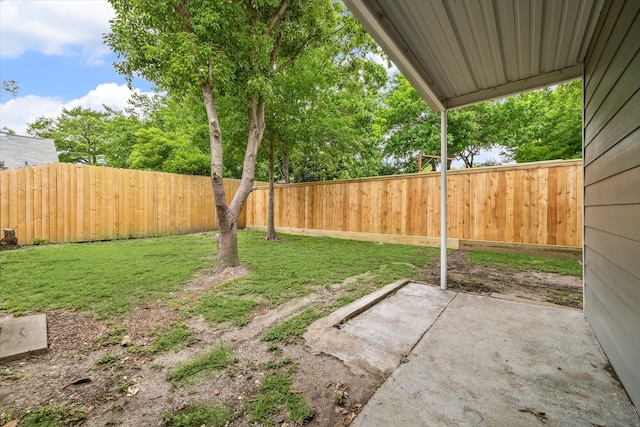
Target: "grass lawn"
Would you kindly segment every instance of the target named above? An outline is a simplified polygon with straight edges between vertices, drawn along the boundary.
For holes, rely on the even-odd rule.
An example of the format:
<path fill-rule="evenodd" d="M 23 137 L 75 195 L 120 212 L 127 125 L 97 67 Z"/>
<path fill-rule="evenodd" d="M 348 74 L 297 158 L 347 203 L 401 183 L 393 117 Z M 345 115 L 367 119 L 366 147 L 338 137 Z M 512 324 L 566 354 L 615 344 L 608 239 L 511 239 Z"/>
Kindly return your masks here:
<path fill-rule="evenodd" d="M 123 314 L 133 306 L 145 300 L 161 298 L 178 289 L 200 269 L 214 264 L 216 250 L 212 233 L 107 242 L 38 246 L 0 253 L 0 310 L 15 314 L 47 309 L 64 308 L 93 312 L 102 317 Z M 186 312 L 202 314 L 214 323 L 229 322 L 239 325 L 246 323 L 251 312 L 260 304 L 275 306 L 293 298 L 308 294 L 319 287 L 341 282 L 347 277 L 364 275 L 346 288 L 354 297 L 403 277 L 419 280 L 425 273 L 425 266 L 437 258 L 438 249 L 321 238 L 283 235 L 281 241 L 264 241 L 260 232 L 240 231 L 239 236 L 240 259 L 252 271 L 249 276 L 229 282 L 204 295 L 194 304 L 186 308 Z"/>
<path fill-rule="evenodd" d="M 0 252 L 0 309 L 16 314 L 45 309 L 67 308 L 85 311 L 93 311 L 101 317 L 123 314 L 142 299 L 158 299 L 176 290 L 198 270 L 215 262 L 215 246 L 212 233 L 117 241 L 37 246 L 11 251 Z"/>
<path fill-rule="evenodd" d="M 507 270 L 516 271 L 525 271 L 532 270 L 542 272 L 554 273 L 571 276 L 582 277 L 582 266 L 580 262 L 574 260 L 570 260 L 546 257 L 542 257 L 514 254 L 495 253 L 471 251 L 467 253 L 467 258 L 470 263 L 490 267 L 495 267 Z"/>
<path fill-rule="evenodd" d="M 298 388 L 293 387 L 298 362 L 282 355 L 282 346 L 292 343 L 304 332 L 309 324 L 331 311 L 398 279 L 428 280 L 439 253 L 438 248 L 373 243 L 325 238 L 281 235 L 281 241 L 265 241 L 261 232 L 240 231 L 239 236 L 240 260 L 250 273 L 246 276 L 203 289 L 178 291 L 204 268 L 214 266 L 216 251 L 213 233 L 206 233 L 120 241 L 38 246 L 0 252 L 0 315 L 10 313 L 20 315 L 35 311 L 63 308 L 94 313 L 103 318 L 122 315 L 137 305 L 160 298 L 170 300 L 170 307 L 180 309 L 185 316 L 199 314 L 214 324 L 220 323 L 241 326 L 247 323 L 257 308 L 276 307 L 291 299 L 304 296 L 335 284 L 343 284 L 335 299 L 321 306 L 310 307 L 298 314 L 270 327 L 261 337 L 274 358 L 259 369 L 264 373 L 257 388 L 243 405 L 250 422 L 272 426 L 275 414 L 283 413 L 298 426 L 314 416 L 314 409 Z M 240 360 L 231 344 L 220 343 L 170 369 L 164 377 L 175 388 L 204 377 L 231 372 Z M 580 275 L 582 269 L 578 262 L 526 256 L 468 252 L 468 262 L 509 270 L 531 270 Z M 162 414 L 166 426 L 223 426 L 239 416 L 233 409 L 218 403 L 198 402 L 194 398 L 194 403 L 179 410 Z M 126 352 L 140 352 L 142 357 L 173 351 L 197 342 L 197 335 L 181 320 L 152 333 L 151 345 L 147 348 L 129 347 Z M 76 407 L 51 405 L 32 410 L 22 417 L 21 425 L 68 425 L 81 423 L 89 415 Z M 112 351 L 95 361 L 95 369 L 100 372 L 117 372 L 117 393 L 124 394 L 135 383 L 124 374 L 125 354 Z M 93 341 L 100 346 L 118 346 L 127 330 L 117 319 L 106 321 L 114 328 Z M 336 392 L 333 397 L 335 405 L 341 405 L 343 396 Z M 12 372 L 0 370 L 0 378 L 11 379 Z M 150 369 L 163 369 L 158 363 Z M 238 369 L 252 369 L 242 365 Z M 564 295 L 556 294 L 561 301 Z"/>

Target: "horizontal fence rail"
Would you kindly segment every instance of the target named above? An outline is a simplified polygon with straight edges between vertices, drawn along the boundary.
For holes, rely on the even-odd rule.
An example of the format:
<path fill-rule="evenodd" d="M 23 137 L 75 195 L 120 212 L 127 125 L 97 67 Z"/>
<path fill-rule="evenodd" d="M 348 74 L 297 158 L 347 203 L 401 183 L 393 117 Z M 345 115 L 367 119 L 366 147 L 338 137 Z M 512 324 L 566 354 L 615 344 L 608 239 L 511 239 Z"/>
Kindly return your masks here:
<path fill-rule="evenodd" d="M 19 244 L 28 244 L 35 239 L 44 239 L 54 242 L 74 242 L 118 239 L 176 234 L 213 230 L 217 228 L 217 219 L 210 177 L 190 176 L 165 173 L 57 163 L 53 164 L 0 171 L 0 227 L 15 229 Z M 226 194 L 232 196 L 240 182 L 236 180 L 225 180 Z M 244 227 L 244 213 L 240 219 L 240 226 Z"/>
<path fill-rule="evenodd" d="M 461 240 L 578 247 L 582 245 L 582 161 L 543 162 L 486 168 L 479 168 L 449 171 L 447 181 L 447 221 L 448 237 Z M 274 210 L 275 226 L 286 231 L 314 235 L 329 235 L 338 237 L 375 240 L 375 236 L 405 236 L 409 238 L 386 240 L 413 243 L 427 243 L 440 235 L 440 173 L 423 173 L 407 175 L 312 183 L 277 185 L 275 189 Z M 247 207 L 247 227 L 263 229 L 267 224 L 268 189 L 262 185 L 253 192 Z"/>

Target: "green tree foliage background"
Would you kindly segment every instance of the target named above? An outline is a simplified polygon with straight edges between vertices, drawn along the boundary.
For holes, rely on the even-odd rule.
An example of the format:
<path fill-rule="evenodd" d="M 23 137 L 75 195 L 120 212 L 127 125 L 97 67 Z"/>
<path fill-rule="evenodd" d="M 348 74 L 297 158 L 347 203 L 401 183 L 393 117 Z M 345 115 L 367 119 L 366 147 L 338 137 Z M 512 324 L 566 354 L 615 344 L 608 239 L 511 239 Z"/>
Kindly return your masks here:
<path fill-rule="evenodd" d="M 440 152 L 440 116 L 431 110 L 401 74 L 388 75 L 379 49 L 357 22 L 347 14 L 322 30 L 324 35 L 341 32 L 349 36 L 328 37 L 326 43 L 317 43 L 277 73 L 272 73 L 263 62 L 253 64 L 246 56 L 274 46 L 248 34 L 248 40 L 222 39 L 219 43 L 242 44 L 243 52 L 219 62 L 220 93 L 216 99 L 222 128 L 223 176 L 241 178 L 248 132 L 245 98 L 256 92 L 270 101 L 265 114 L 264 143 L 258 152 L 255 179 L 265 181 L 269 178 L 269 152 L 273 150 L 275 161 L 274 179 L 284 182 L 321 181 L 417 171 L 417 157 L 420 153 L 439 156 Z M 174 59 L 162 65 L 164 71 L 156 76 L 159 85 L 181 89 L 146 95 L 135 95 L 124 112 L 106 108 L 99 111 L 82 108 L 65 109 L 58 117 L 41 117 L 29 124 L 28 131 L 31 135 L 54 139 L 62 161 L 208 176 L 211 171 L 211 154 L 208 123 L 201 95 L 185 75 L 208 72 Z M 545 160 L 579 158 L 581 154 L 581 129 L 582 87 L 580 80 L 448 112 L 448 155 L 462 161 L 465 167 L 479 166 L 478 155 L 487 149 L 501 149 L 503 161 L 527 162 Z M 222 18 L 223 10 L 215 17 L 203 12 L 196 21 L 207 28 Z M 303 41 L 294 38 L 284 48 L 283 58 L 291 57 Z M 3 82 L 3 92 L 16 93 L 17 82 Z M 146 61 L 161 61 L 169 53 L 155 52 Z M 306 18 L 296 17 L 303 26 L 308 24 Z M 229 24 L 243 27 L 243 21 Z M 120 68 L 133 65 L 122 62 Z M 151 66 L 147 72 L 159 72 Z M 185 39 L 183 48 L 191 45 Z"/>
<path fill-rule="evenodd" d="M 418 153 L 440 155 L 440 117 L 430 110 L 404 77 L 395 75 L 385 90 L 386 70 L 377 62 L 361 63 L 350 73 L 343 69 L 344 63 L 336 63 L 334 69 L 317 72 L 319 63 L 309 60 L 296 65 L 292 71 L 298 77 L 282 85 L 266 118 L 265 139 L 276 146 L 276 179 L 285 182 L 317 181 L 416 172 Z M 62 161 L 207 176 L 210 172 L 210 155 L 206 113 L 197 96 L 178 97 L 156 94 L 134 96 L 123 112 L 106 108 L 102 111 L 80 108 L 65 110 L 57 117 L 41 117 L 28 125 L 28 132 L 35 136 L 54 139 Z M 581 119 L 582 89 L 581 80 L 448 112 L 449 155 L 465 161 L 465 167 L 478 166 L 476 159 L 480 150 L 497 147 L 503 151 L 503 159 L 519 162 L 581 158 L 582 126 Z M 244 113 L 237 110 L 220 118 L 226 133 L 224 142 L 225 176 L 239 178 L 242 172 L 242 146 L 237 142 L 247 139 Z M 255 179 L 268 181 L 268 143 L 260 150 Z M 354 78 L 354 74 L 368 76 L 366 81 Z"/>

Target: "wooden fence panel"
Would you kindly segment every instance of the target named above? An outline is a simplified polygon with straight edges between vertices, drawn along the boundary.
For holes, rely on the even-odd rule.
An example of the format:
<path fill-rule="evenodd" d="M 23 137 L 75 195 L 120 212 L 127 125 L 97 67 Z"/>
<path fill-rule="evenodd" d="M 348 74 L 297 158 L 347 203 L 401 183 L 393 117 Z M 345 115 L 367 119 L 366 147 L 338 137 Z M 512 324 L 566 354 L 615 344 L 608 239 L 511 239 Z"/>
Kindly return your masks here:
<path fill-rule="evenodd" d="M 209 177 L 186 176 L 164 173 L 58 163 L 53 164 L 0 171 L 0 228 L 14 228 L 20 244 L 27 244 L 36 239 L 45 239 L 55 242 L 71 242 L 105 240 L 195 232 L 213 230 L 217 228 L 214 198 Z M 236 180 L 225 180 L 225 190 L 230 200 L 240 183 Z M 239 222 L 240 228 L 244 227 L 246 220 L 244 210 Z"/>
<path fill-rule="evenodd" d="M 448 175 L 447 224 L 449 237 L 456 239 L 581 247 L 582 233 L 582 161 L 577 160 L 544 162 L 517 165 L 450 171 Z M 320 229 L 342 236 L 357 238 L 357 233 L 434 238 L 440 237 L 440 173 L 425 173 L 397 176 L 368 178 L 355 180 L 275 185 L 275 226 L 289 231 L 296 230 L 316 235 Z M 247 209 L 247 226 L 260 229 L 266 227 L 268 192 L 267 186 L 261 182 L 249 199 Z"/>
<path fill-rule="evenodd" d="M 195 232 L 218 228 L 210 178 L 59 163 L 50 165 L 0 171 L 0 228 L 14 228 L 21 244 L 40 238 L 58 242 L 103 240 Z M 578 160 L 450 171 L 448 177 L 448 236 L 456 239 L 580 247 L 582 235 L 582 163 Z M 438 238 L 440 233 L 440 177 L 438 172 L 342 181 L 281 185 L 276 185 L 275 222 L 277 228 L 337 232 L 346 237 L 359 234 Z M 264 228 L 267 224 L 268 189 L 265 183 L 257 183 L 258 188 L 251 194 L 239 223 L 240 227 Z M 230 200 L 240 183 L 235 180 L 225 180 L 225 190 Z"/>

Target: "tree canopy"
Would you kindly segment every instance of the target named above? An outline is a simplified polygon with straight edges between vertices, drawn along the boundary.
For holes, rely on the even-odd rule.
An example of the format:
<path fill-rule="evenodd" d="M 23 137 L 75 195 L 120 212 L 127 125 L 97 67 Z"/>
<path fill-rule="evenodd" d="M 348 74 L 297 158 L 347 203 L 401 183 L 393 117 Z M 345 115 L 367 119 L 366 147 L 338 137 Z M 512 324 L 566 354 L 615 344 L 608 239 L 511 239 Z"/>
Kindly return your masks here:
<path fill-rule="evenodd" d="M 111 33 L 106 36 L 107 42 L 121 60 L 115 67 L 129 78 L 139 75 L 157 84 L 160 89 L 179 95 L 200 92 L 207 116 L 211 157 L 211 174 L 220 231 L 218 239 L 218 267 L 239 265 L 237 249 L 237 219 L 255 180 L 256 160 L 265 129 L 265 111 L 273 100 L 278 81 L 275 77 L 312 49 L 345 37 L 348 26 L 343 24 L 346 14 L 341 4 L 331 0 L 306 1 L 298 0 L 175 0 L 164 2 L 145 0 L 109 0 L 116 12 L 116 16 L 111 22 Z M 224 98 L 231 99 L 227 105 L 237 106 L 246 112 L 247 134 L 240 185 L 231 202 L 227 203 L 223 180 L 224 156 L 220 115 L 225 112 L 219 109 Z"/>
<path fill-rule="evenodd" d="M 59 116 L 54 118 L 41 116 L 27 126 L 27 133 L 42 138 L 53 139 L 58 152 L 60 161 L 93 165 L 105 164 L 105 156 L 110 140 L 110 135 L 108 129 L 108 123 L 117 113 L 112 110 L 100 111 L 79 107 L 69 109 L 64 108 Z"/>
<path fill-rule="evenodd" d="M 551 88 L 547 88 L 517 95 L 512 97 L 506 98 L 500 106 L 499 125 L 497 129 L 500 141 L 506 148 L 506 153 L 518 163 L 547 160 L 580 158 L 582 154 L 582 82 L 578 80 Z"/>
<path fill-rule="evenodd" d="M 431 111 L 425 102 L 403 75 L 397 74 L 392 78 L 390 90 L 384 94 L 381 101 L 381 107 L 378 113 L 378 122 L 385 132 L 384 151 L 386 173 L 408 173 L 417 171 L 417 159 L 419 154 L 440 155 L 440 115 Z M 474 157 L 482 150 L 490 148 L 496 144 L 494 131 L 498 105 L 494 102 L 489 102 L 449 112 L 447 116 L 448 123 L 447 128 L 448 155 L 463 161 L 466 167 L 474 167 Z"/>
<path fill-rule="evenodd" d="M 464 162 L 465 167 L 476 166 L 475 160 L 480 151 L 501 146 L 506 159 L 512 159 L 518 162 L 577 158 L 581 156 L 581 116 L 582 88 L 580 80 L 554 87 L 534 91 L 499 100 L 482 103 L 448 112 L 448 154 Z M 398 73 L 393 78 L 389 89 L 382 97 L 378 120 L 385 133 L 384 150 L 386 173 L 404 173 L 416 171 L 418 154 L 440 155 L 440 114 L 434 114 L 406 79 Z"/>
<path fill-rule="evenodd" d="M 18 82 L 14 80 L 3 80 L 2 83 L 2 89 L 0 92 L 0 97 L 4 92 L 8 93 L 13 96 L 17 96 L 20 89 Z"/>

